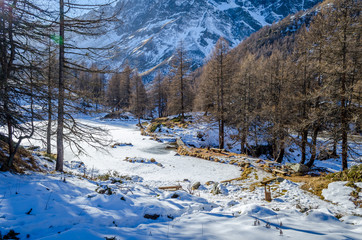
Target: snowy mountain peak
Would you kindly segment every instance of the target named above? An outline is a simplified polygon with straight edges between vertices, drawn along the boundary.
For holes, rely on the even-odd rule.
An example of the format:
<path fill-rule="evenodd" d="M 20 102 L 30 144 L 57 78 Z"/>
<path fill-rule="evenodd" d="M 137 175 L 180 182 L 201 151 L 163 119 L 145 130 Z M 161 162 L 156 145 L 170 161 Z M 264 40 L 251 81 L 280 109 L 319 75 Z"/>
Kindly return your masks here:
<path fill-rule="evenodd" d="M 232 48 L 240 43 L 243 39 L 264 26 L 279 20 L 291 13 L 308 8 L 316 4 L 320 0 L 307 0 L 303 1 L 291 0 L 280 0 L 276 1 L 268 0 L 257 0 L 253 1 L 243 0 L 131 0 L 120 0 L 113 10 L 122 9 L 120 19 L 124 22 L 107 34 L 96 40 L 96 44 L 107 43 L 116 43 L 118 48 L 112 60 L 112 65 L 119 66 L 127 59 L 131 65 L 138 67 L 139 71 L 143 72 L 151 70 L 164 63 L 171 57 L 178 43 L 182 40 L 196 66 L 202 64 L 205 57 L 210 53 L 219 37 L 222 36 L 229 41 Z"/>

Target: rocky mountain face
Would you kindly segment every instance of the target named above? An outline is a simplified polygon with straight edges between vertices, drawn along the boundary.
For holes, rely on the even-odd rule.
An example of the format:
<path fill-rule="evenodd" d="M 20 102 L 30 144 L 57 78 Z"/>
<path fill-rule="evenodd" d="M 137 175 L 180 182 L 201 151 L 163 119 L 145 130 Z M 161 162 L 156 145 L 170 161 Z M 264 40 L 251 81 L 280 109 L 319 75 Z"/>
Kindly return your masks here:
<path fill-rule="evenodd" d="M 194 67 L 201 65 L 210 52 L 221 35 L 229 41 L 231 47 L 235 47 L 245 38 L 262 27 L 280 20 L 288 15 L 313 6 L 321 0 L 221 0 L 121 0 L 112 8 L 108 8 L 107 11 L 115 11 L 121 8 L 120 18 L 122 23 L 110 29 L 109 33 L 95 40 L 95 44 L 117 44 L 117 49 L 113 53 L 110 63 L 114 66 L 121 66 L 126 60 L 133 66 L 137 66 L 139 71 L 146 74 L 170 60 L 176 48 L 181 41 L 189 53 L 189 57 L 193 60 Z"/>

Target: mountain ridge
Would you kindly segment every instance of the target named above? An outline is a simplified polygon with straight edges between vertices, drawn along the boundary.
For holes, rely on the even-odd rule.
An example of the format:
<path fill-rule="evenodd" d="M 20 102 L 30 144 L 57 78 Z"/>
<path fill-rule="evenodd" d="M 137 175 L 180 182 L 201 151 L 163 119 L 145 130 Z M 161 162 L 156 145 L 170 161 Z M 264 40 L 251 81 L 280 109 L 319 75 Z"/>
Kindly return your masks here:
<path fill-rule="evenodd" d="M 321 0 L 306 0 L 301 2 L 296 0 L 283 1 L 259 0 L 254 1 L 240 0 L 194 0 L 190 1 L 180 0 L 173 1 L 169 0 L 120 0 L 113 9 L 108 7 L 107 11 L 123 10 L 119 16 L 123 23 L 115 26 L 115 30 L 95 40 L 95 44 L 114 44 L 118 46 L 111 59 L 102 63 L 105 65 L 120 66 L 127 60 L 131 66 L 136 66 L 140 72 L 147 73 L 155 69 L 170 60 L 178 44 L 182 40 L 186 50 L 187 50 L 195 68 L 202 65 L 205 59 L 211 52 L 216 42 L 221 36 L 228 40 L 231 47 L 235 47 L 244 39 L 264 26 L 269 25 L 284 18 L 288 15 L 313 6 Z"/>

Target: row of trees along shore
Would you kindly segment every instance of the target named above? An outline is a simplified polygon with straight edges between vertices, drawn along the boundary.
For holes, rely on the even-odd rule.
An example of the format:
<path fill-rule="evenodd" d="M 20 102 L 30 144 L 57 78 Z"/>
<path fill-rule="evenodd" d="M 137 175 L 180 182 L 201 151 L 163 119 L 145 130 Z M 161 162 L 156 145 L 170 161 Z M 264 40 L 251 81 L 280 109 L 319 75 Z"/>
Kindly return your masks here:
<path fill-rule="evenodd" d="M 144 116 L 159 117 L 179 114 L 181 121 L 185 120 L 187 112 L 200 111 L 205 113 L 205 119 L 217 122 L 219 131 L 219 148 L 225 148 L 226 127 L 233 127 L 239 133 L 230 136 L 234 142 L 240 144 L 240 152 L 253 155 L 268 154 L 278 162 L 282 162 L 289 146 L 296 143 L 301 150 L 300 162 L 311 167 L 322 150 L 318 148 L 317 139 L 321 133 L 328 137 L 332 147 L 330 155 L 337 156 L 337 145 L 341 142 L 342 169 L 347 169 L 347 156 L 354 152 L 349 146 L 349 135 L 361 133 L 361 23 L 361 2 L 354 0 L 337 0 L 330 4 L 321 4 L 310 22 L 298 27 L 293 33 L 284 33 L 279 27 L 288 20 L 265 27 L 245 40 L 237 47 L 231 50 L 226 39 L 220 38 L 211 54 L 202 68 L 192 71 L 192 61 L 182 42 L 180 42 L 166 73 L 158 72 L 151 83 L 145 87 L 141 75 L 129 63 L 124 64 L 122 71 L 112 73 L 93 64 L 88 67 L 86 63 L 73 61 L 75 55 L 89 58 L 88 62 L 93 62 L 110 49 L 78 48 L 64 37 L 67 31 L 86 36 L 93 36 L 109 31 L 110 23 L 120 22 L 115 15 L 105 15 L 104 11 L 99 11 L 90 19 L 78 19 L 65 16 L 70 8 L 90 9 L 95 5 L 79 5 L 59 0 L 58 17 L 54 20 L 54 11 L 45 10 L 38 6 L 35 0 L 0 1 L 1 12 L 1 35 L 0 39 L 1 67 L 0 125 L 8 129 L 9 161 L 2 166 L 3 170 L 11 168 L 16 151 L 23 139 L 34 137 L 34 131 L 46 143 L 47 153 L 51 153 L 51 136 L 57 133 L 57 161 L 56 170 L 63 171 L 63 142 L 67 141 L 78 152 L 84 151 L 78 142 L 87 138 L 94 147 L 102 146 L 102 129 L 79 123 L 71 115 L 90 108 L 97 109 L 106 106 L 116 112 L 123 110 L 132 112 L 139 120 Z M 48 120 L 45 127 L 33 122 L 39 119 Z M 13 144 L 14 137 L 19 141 Z"/>

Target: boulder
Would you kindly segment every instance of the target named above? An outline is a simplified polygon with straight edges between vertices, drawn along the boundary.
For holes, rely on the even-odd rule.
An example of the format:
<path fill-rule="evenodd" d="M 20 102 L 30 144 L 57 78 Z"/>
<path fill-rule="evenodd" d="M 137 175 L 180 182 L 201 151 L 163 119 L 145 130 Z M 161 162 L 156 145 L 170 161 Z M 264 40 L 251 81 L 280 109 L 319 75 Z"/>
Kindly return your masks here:
<path fill-rule="evenodd" d="M 216 195 L 221 194 L 221 189 L 220 191 L 219 184 L 217 183 L 215 183 L 211 191 L 212 194 Z"/>
<path fill-rule="evenodd" d="M 192 190 L 196 190 L 199 189 L 200 185 L 201 187 L 201 183 L 199 182 L 197 182 L 192 185 Z"/>
<path fill-rule="evenodd" d="M 281 177 L 277 177 L 276 180 L 278 182 L 283 182 L 285 179 Z"/>
<path fill-rule="evenodd" d="M 338 155 L 334 154 L 332 150 L 322 150 L 319 154 L 317 158 L 322 161 L 327 160 L 333 158 L 338 158 Z"/>
<path fill-rule="evenodd" d="M 298 173 L 305 173 L 311 170 L 310 169 L 310 168 L 303 164 L 298 164 L 300 163 L 292 165 L 291 166 L 290 168 L 294 171 Z"/>

